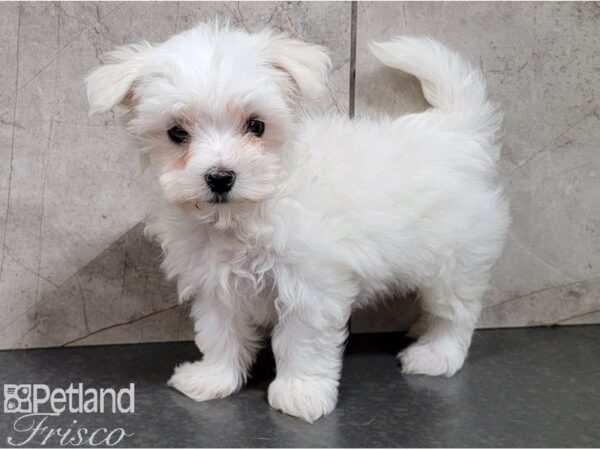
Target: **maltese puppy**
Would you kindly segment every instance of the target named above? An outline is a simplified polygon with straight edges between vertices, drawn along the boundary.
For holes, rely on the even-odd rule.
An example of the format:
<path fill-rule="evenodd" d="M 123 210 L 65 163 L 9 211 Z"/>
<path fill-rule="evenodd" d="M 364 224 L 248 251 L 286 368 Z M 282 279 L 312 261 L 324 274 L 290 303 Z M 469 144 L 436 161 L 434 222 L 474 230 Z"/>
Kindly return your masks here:
<path fill-rule="evenodd" d="M 403 37 L 371 45 L 371 51 L 382 63 L 418 77 L 431 109 L 406 116 L 351 119 L 341 116 L 308 114 L 308 107 L 325 90 L 330 61 L 324 48 L 266 30 L 252 34 L 217 22 L 199 25 L 156 46 L 145 43 L 120 47 L 86 79 L 91 113 L 119 109 L 123 128 L 156 176 L 161 193 L 157 209 L 146 230 L 163 246 L 165 274 L 177 280 L 180 299 L 191 301 L 196 343 L 204 358 L 177 366 L 168 384 L 196 401 L 225 397 L 241 389 L 265 336 L 270 335 L 278 373 L 267 391 L 271 407 L 311 422 L 335 409 L 349 318 L 353 309 L 371 305 L 388 292 L 419 290 L 423 315 L 411 331 L 419 338 L 398 355 L 405 374 L 452 376 L 463 365 L 490 277 L 490 270 L 500 254 L 509 222 L 508 205 L 496 178 L 501 114 L 488 100 L 482 74 L 454 53 L 432 39 Z"/>

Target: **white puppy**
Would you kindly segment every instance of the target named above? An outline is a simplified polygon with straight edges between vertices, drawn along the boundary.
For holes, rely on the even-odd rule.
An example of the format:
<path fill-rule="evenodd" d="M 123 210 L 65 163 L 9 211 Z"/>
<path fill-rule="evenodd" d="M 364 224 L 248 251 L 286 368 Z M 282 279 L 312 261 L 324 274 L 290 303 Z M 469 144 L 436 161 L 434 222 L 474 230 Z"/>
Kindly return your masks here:
<path fill-rule="evenodd" d="M 122 47 L 109 54 L 108 61 L 87 78 L 87 90 L 92 112 L 104 112 L 119 106 L 125 130 L 153 168 L 162 192 L 161 206 L 146 230 L 162 243 L 166 275 L 177 278 L 180 300 L 191 299 L 196 341 L 204 359 L 179 366 L 168 384 L 198 401 L 228 396 L 241 388 L 265 335 L 270 333 L 278 372 L 268 391 L 269 404 L 284 412 L 311 422 L 335 409 L 347 324 L 352 310 L 373 302 L 391 289 L 419 290 L 425 317 L 420 321 L 421 337 L 399 355 L 404 373 L 452 376 L 464 363 L 492 268 L 501 251 L 509 220 L 507 204 L 495 178 L 501 115 L 488 101 L 481 73 L 432 39 L 400 38 L 370 48 L 382 63 L 417 76 L 432 109 L 398 118 L 310 117 L 298 105 L 317 98 L 324 88 L 330 63 L 324 48 L 266 31 L 253 34 L 218 24 L 203 24 L 155 46 L 145 43 Z"/>

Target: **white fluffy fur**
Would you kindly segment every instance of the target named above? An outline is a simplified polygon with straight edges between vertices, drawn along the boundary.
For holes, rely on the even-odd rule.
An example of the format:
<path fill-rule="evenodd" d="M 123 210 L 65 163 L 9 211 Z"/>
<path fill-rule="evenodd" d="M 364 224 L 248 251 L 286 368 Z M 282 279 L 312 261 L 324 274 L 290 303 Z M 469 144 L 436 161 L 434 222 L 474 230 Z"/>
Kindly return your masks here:
<path fill-rule="evenodd" d="M 271 334 L 278 375 L 270 386 L 268 400 L 273 407 L 311 422 L 335 409 L 348 319 L 353 308 L 363 307 L 393 289 L 420 290 L 424 316 L 412 332 L 420 338 L 399 355 L 405 373 L 450 376 L 463 366 L 492 266 L 500 254 L 509 221 L 507 205 L 495 177 L 501 116 L 487 98 L 482 74 L 444 46 L 430 39 L 400 38 L 370 47 L 380 62 L 418 77 L 432 109 L 402 117 L 349 119 L 344 117 L 312 117 L 300 111 L 299 102 L 313 99 L 324 88 L 329 61 L 324 49 L 266 31 L 252 35 L 217 23 L 200 25 L 159 45 L 144 44 L 119 48 L 86 81 L 92 112 L 102 112 L 118 107 L 133 144 L 149 159 L 163 193 L 160 208 L 146 230 L 162 243 L 166 275 L 177 279 L 181 300 L 191 300 L 196 339 L 204 359 L 177 367 L 169 384 L 197 401 L 227 396 L 241 388 L 266 334 Z M 216 166 L 234 170 L 238 177 L 227 203 L 214 204 L 204 178 L 205 172 Z M 174 122 L 183 123 L 193 137 L 183 148 L 169 141 L 166 131 Z M 251 114 L 267 123 L 263 138 L 249 137 L 242 126 Z"/>

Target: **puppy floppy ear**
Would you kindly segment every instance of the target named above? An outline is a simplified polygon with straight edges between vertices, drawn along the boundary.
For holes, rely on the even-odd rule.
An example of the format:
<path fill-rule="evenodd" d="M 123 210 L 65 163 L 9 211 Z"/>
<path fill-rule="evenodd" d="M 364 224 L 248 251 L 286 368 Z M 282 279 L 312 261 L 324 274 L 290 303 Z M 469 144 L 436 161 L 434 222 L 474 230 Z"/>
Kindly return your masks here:
<path fill-rule="evenodd" d="M 284 72 L 292 82 L 292 92 L 306 98 L 317 98 L 326 87 L 329 70 L 331 66 L 331 61 L 325 48 L 319 45 L 309 44 L 302 41 L 284 36 L 271 36 L 271 41 L 268 49 L 269 53 L 268 58 L 270 63 L 276 68 Z"/>
<path fill-rule="evenodd" d="M 109 111 L 118 105 L 126 107 L 132 107 L 134 82 L 141 77 L 146 56 L 152 48 L 148 42 L 122 46 L 106 55 L 105 63 L 89 74 L 85 80 L 88 100 L 90 107 L 89 111 L 90 115 Z"/>

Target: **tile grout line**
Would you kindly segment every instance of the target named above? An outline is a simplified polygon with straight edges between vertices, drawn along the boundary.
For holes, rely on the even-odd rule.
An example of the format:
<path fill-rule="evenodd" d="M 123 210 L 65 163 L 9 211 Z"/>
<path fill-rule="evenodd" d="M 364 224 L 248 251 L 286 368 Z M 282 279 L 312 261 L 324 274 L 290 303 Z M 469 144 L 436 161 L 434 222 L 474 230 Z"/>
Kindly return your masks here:
<path fill-rule="evenodd" d="M 4 219 L 4 227 L 2 239 L 2 254 L 0 258 L 0 281 L 1 283 L 7 251 L 6 246 L 6 241 L 8 230 L 8 220 L 10 211 L 13 171 L 14 149 L 16 127 L 16 123 L 18 100 L 18 94 L 17 90 L 19 81 L 20 36 L 23 3 L 19 1 L 18 8 L 17 37 L 15 58 L 16 62 L 15 67 L 15 87 L 14 102 L 12 120 L 12 126 L 10 152 L 9 173 L 8 179 L 6 215 Z"/>
<path fill-rule="evenodd" d="M 349 116 L 352 120 L 355 114 L 355 92 L 356 70 L 356 50 L 357 28 L 357 1 L 353 0 L 351 3 L 351 12 L 350 55 L 349 97 Z"/>
<path fill-rule="evenodd" d="M 355 113 L 355 89 L 356 67 L 356 42 L 357 32 L 356 34 L 357 26 L 357 0 L 351 0 L 351 19 L 350 42 L 349 88 L 349 97 L 348 110 L 349 118 L 353 120 Z M 352 334 L 352 314 L 348 320 L 348 335 Z"/>

